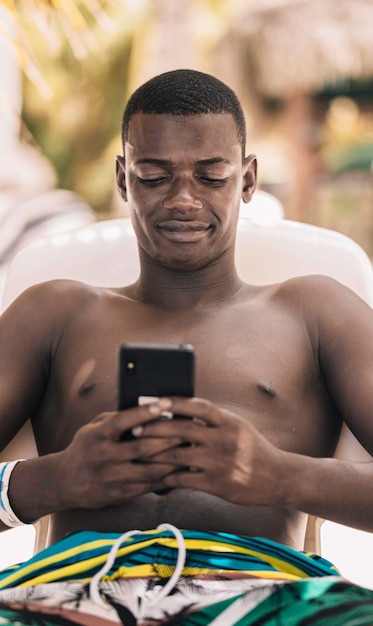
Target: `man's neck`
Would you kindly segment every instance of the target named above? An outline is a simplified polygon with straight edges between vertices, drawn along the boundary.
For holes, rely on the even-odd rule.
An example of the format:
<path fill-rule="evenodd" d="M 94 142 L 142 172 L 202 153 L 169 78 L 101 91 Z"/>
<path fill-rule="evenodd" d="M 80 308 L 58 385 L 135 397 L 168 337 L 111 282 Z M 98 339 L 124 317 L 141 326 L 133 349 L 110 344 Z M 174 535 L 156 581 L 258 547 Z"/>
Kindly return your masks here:
<path fill-rule="evenodd" d="M 192 271 L 179 271 L 160 266 L 152 262 L 142 260 L 140 277 L 131 290 L 131 297 L 156 306 L 173 309 L 184 308 L 192 308 L 217 305 L 230 299 L 242 287 L 242 282 L 238 275 L 233 261 L 225 260 L 201 269 Z"/>

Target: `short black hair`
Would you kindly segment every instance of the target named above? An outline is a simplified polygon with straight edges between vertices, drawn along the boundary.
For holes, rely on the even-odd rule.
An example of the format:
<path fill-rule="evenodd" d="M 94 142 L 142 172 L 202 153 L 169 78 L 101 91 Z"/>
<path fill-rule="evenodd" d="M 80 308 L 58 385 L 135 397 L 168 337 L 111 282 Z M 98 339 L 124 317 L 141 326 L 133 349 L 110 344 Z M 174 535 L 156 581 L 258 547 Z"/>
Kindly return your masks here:
<path fill-rule="evenodd" d="M 123 147 L 128 138 L 129 122 L 136 113 L 153 114 L 166 114 L 178 116 L 184 116 L 213 113 L 218 114 L 231 114 L 236 124 L 238 138 L 241 145 L 243 158 L 245 157 L 246 129 L 245 120 L 242 108 L 236 94 L 224 83 L 212 75 L 189 69 L 180 69 L 163 73 L 152 78 L 139 87 L 130 97 L 125 108 L 122 120 L 122 137 Z"/>

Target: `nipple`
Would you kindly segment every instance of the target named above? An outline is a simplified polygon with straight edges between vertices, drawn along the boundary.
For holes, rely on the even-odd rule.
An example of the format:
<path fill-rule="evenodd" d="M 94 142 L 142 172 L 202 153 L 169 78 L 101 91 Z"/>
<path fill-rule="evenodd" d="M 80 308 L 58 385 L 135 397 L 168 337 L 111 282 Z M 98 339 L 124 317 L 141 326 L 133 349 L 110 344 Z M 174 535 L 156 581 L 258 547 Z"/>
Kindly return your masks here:
<path fill-rule="evenodd" d="M 94 382 L 90 383 L 84 383 L 80 386 L 79 391 L 79 396 L 83 397 L 87 395 L 96 388 L 96 383 L 92 383 Z"/>
<path fill-rule="evenodd" d="M 257 388 L 259 392 L 268 397 L 272 398 L 276 397 L 276 391 L 267 383 L 263 382 L 259 382 L 258 384 L 257 382 Z"/>

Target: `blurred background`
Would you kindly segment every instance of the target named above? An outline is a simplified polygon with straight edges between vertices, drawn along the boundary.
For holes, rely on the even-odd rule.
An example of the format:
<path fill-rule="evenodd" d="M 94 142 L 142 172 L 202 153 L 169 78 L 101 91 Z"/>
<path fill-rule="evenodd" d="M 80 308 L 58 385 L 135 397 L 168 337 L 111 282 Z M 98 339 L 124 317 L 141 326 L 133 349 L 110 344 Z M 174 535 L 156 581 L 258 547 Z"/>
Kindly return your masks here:
<path fill-rule="evenodd" d="M 373 47 L 372 42 L 373 0 L 85 0 L 17 0 L 0 0 L 0 192 L 8 206 L 0 213 L 12 221 L 24 201 L 41 194 L 49 207 L 58 205 L 58 218 L 72 208 L 83 221 L 121 216 L 125 210 L 116 193 L 114 181 L 114 156 L 121 151 L 119 132 L 122 111 L 129 93 L 147 78 L 172 68 L 187 67 L 213 73 L 234 88 L 244 104 L 248 127 L 248 152 L 256 152 L 259 159 L 259 185 L 282 201 L 286 217 L 336 229 L 354 238 L 373 258 Z M 28 218 L 20 217 L 16 224 L 40 220 L 40 197 L 35 217 L 30 208 Z M 71 194 L 50 194 L 50 190 L 68 190 Z"/>
<path fill-rule="evenodd" d="M 120 129 L 122 110 L 131 91 L 154 74 L 177 68 L 192 68 L 217 75 L 235 90 L 243 103 L 248 127 L 247 151 L 259 155 L 259 188 L 272 194 L 282 203 L 287 218 L 331 228 L 354 238 L 373 259 L 373 0 L 63 0 L 0 0 L 0 282 L 10 259 L 25 243 L 41 234 L 55 232 L 127 214 L 115 188 L 114 159 L 121 152 Z M 366 533 L 369 547 L 355 547 L 357 569 L 350 574 L 353 579 L 373 588 L 373 576 L 369 560 L 365 572 L 361 570 L 361 555 L 373 550 L 373 536 Z M 332 537 L 338 532 L 338 525 L 324 525 L 325 555 L 338 563 L 347 549 L 334 554 Z M 0 549 L 0 566 L 4 564 L 10 543 L 5 539 Z M 10 563 L 26 556 L 15 556 L 13 545 Z M 353 543 L 350 534 L 344 541 L 345 547 Z M 349 567 L 354 559 L 348 553 Z"/>

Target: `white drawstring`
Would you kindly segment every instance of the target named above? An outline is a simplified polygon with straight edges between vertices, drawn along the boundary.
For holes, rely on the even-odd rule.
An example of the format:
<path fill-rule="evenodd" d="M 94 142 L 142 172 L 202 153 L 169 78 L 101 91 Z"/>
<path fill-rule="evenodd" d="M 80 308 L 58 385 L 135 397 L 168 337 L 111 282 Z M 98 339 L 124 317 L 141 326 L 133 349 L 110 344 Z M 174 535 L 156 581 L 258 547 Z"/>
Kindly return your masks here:
<path fill-rule="evenodd" d="M 172 575 L 166 584 L 153 600 L 148 601 L 148 604 L 153 607 L 157 604 L 170 593 L 178 581 L 184 568 L 186 557 L 186 548 L 184 539 L 179 529 L 171 524 L 165 523 L 158 526 L 156 530 L 170 530 L 175 536 L 178 546 L 178 553 L 176 565 Z"/>
<path fill-rule="evenodd" d="M 95 604 L 99 604 L 103 605 L 105 604 L 102 599 L 99 592 L 99 584 L 103 576 L 109 571 L 113 564 L 115 560 L 117 552 L 119 549 L 121 544 L 128 538 L 137 534 L 143 532 L 139 530 L 132 530 L 126 532 L 119 537 L 115 542 L 112 547 L 110 551 L 106 561 L 102 567 L 92 578 L 90 582 L 89 589 L 89 597 Z"/>
<path fill-rule="evenodd" d="M 176 565 L 172 575 L 164 587 L 157 594 L 153 599 L 147 599 L 148 606 L 154 606 L 159 603 L 162 599 L 170 593 L 176 584 L 184 568 L 186 557 L 185 541 L 179 529 L 171 524 L 165 523 L 158 526 L 156 530 L 170 530 L 175 536 L 178 546 L 178 553 Z M 132 530 L 124 533 L 116 540 L 111 549 L 104 565 L 91 579 L 89 587 L 89 598 L 96 604 L 100 604 L 104 606 L 105 604 L 99 593 L 99 584 L 102 578 L 111 568 L 114 563 L 118 551 L 122 543 L 128 538 L 142 532 L 139 530 Z"/>

